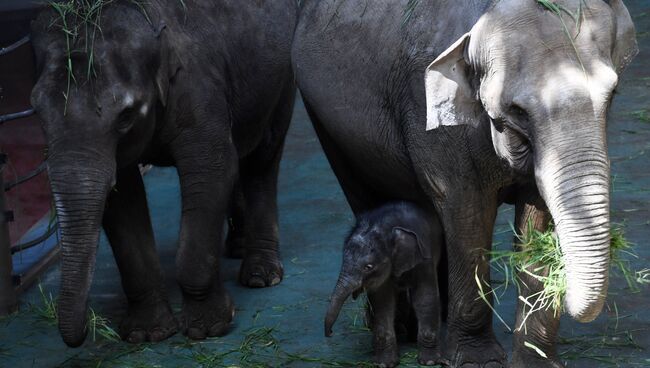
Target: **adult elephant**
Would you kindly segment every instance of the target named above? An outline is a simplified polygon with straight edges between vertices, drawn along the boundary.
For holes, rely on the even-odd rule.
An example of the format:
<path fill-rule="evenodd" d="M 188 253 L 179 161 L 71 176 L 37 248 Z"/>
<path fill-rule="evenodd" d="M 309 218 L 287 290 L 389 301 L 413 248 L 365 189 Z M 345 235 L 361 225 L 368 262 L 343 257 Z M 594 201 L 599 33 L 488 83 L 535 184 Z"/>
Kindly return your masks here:
<path fill-rule="evenodd" d="M 259 287 L 277 284 L 283 276 L 279 258 L 276 195 L 277 174 L 285 135 L 291 117 L 295 91 L 290 59 L 290 47 L 297 16 L 295 0 L 240 1 L 234 0 L 154 0 L 145 2 L 122 0 L 94 4 L 74 0 L 52 4 L 33 24 L 33 43 L 38 65 L 38 81 L 32 92 L 32 103 L 43 122 L 49 150 L 47 165 L 60 227 L 62 263 L 58 312 L 60 333 L 68 346 L 80 346 L 86 337 L 88 293 L 92 280 L 100 226 L 104 227 L 117 261 L 128 302 L 128 313 L 120 328 L 122 337 L 131 342 L 160 341 L 178 330 L 163 285 L 144 188 L 138 165 L 142 163 L 176 167 L 180 178 L 182 205 L 180 244 L 176 260 L 178 281 L 184 293 L 180 327 L 193 340 L 226 333 L 235 309 L 219 275 L 219 248 L 235 182 L 245 198 L 237 226 L 246 229 L 245 254 L 239 278 L 244 285 Z"/>
<path fill-rule="evenodd" d="M 483 251 L 490 249 L 497 208 L 502 202 L 516 203 L 516 222 L 521 230 L 531 218 L 538 228 L 545 228 L 552 215 L 562 247 L 568 280 L 565 308 L 572 317 L 581 322 L 592 321 L 603 308 L 608 282 L 610 228 L 609 209 L 610 172 L 606 141 L 606 117 L 620 73 L 637 51 L 634 27 L 622 0 L 559 0 L 550 4 L 557 12 L 535 0 L 381 1 L 307 0 L 303 5 L 291 55 L 298 84 L 325 152 L 355 214 L 394 200 L 410 200 L 437 211 L 443 224 L 448 256 L 449 278 L 448 333 L 445 361 L 454 367 L 505 367 L 507 359 L 492 330 L 492 313 L 479 298 L 475 277 L 489 281 L 489 266 Z M 561 367 L 555 348 L 559 320 L 550 312 L 539 312 L 527 323 L 527 332 L 516 331 L 512 365 L 519 367 Z M 542 286 L 530 281 L 523 294 L 532 295 Z M 540 348 L 549 359 L 526 347 L 527 342 Z M 520 302 L 517 317 L 521 321 L 524 307 Z"/>

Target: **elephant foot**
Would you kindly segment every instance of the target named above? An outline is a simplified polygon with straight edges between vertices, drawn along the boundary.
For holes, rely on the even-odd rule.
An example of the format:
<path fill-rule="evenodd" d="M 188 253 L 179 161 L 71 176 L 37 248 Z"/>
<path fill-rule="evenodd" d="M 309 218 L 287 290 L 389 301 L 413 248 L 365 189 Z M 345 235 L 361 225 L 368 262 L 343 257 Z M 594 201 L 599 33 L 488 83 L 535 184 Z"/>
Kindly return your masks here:
<path fill-rule="evenodd" d="M 420 348 L 417 360 L 420 365 L 428 366 L 432 366 L 437 365 L 442 363 L 441 355 L 439 349 L 435 348 Z"/>
<path fill-rule="evenodd" d="M 564 364 L 561 363 L 557 357 L 549 355 L 549 357 L 545 358 L 541 356 L 536 352 L 527 347 L 515 347 L 512 358 L 511 365 L 512 368 L 565 368 Z"/>
<path fill-rule="evenodd" d="M 385 368 L 389 368 L 396 367 L 399 363 L 400 359 L 398 350 L 395 346 L 395 348 L 388 348 L 383 350 L 375 351 L 375 355 L 373 361 L 378 367 Z"/>
<path fill-rule="evenodd" d="M 240 269 L 239 280 L 242 285 L 254 288 L 261 288 L 276 285 L 280 283 L 283 277 L 283 267 L 277 250 L 273 250 L 250 248 L 246 248 L 245 256 Z"/>
<path fill-rule="evenodd" d="M 469 368 L 504 368 L 508 367 L 507 356 L 495 337 L 483 337 L 473 336 L 471 337 L 456 338 L 450 337 L 446 352 L 443 358 L 443 364 L 450 367 Z"/>
<path fill-rule="evenodd" d="M 121 338 L 130 343 L 157 342 L 161 341 L 175 334 L 178 330 L 178 325 L 173 315 L 170 307 L 167 301 L 159 300 L 155 302 L 130 303 L 127 315 L 122 322 L 119 329 Z"/>
<path fill-rule="evenodd" d="M 193 340 L 200 340 L 209 337 L 216 337 L 225 335 L 229 329 L 235 313 L 234 303 L 226 291 L 220 293 L 214 292 L 203 298 L 196 298 L 185 295 L 183 309 L 181 313 L 181 324 L 184 335 Z"/>

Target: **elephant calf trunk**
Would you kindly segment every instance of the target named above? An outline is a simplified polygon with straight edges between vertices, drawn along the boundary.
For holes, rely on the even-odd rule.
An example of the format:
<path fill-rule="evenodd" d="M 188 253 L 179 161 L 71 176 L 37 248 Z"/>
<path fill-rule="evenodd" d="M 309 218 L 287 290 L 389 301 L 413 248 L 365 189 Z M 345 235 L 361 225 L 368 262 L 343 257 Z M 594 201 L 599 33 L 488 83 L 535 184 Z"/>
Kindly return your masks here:
<path fill-rule="evenodd" d="M 331 301 L 326 315 L 324 327 L 326 337 L 330 337 L 332 334 L 332 328 L 338 317 L 344 303 L 355 290 L 361 287 L 361 282 L 353 282 L 348 278 L 342 275 L 340 276 L 336 286 L 332 294 Z"/>

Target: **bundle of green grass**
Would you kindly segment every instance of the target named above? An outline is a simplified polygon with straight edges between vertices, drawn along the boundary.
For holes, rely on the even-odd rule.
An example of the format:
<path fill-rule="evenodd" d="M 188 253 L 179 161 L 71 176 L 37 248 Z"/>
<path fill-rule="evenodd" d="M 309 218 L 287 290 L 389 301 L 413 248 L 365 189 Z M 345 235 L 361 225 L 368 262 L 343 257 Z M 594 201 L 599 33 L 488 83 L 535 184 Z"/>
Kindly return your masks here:
<path fill-rule="evenodd" d="M 505 275 L 504 284 L 498 288 L 505 290 L 511 282 L 521 289 L 523 283 L 517 274 L 525 274 L 536 280 L 543 285 L 542 290 L 527 297 L 519 296 L 520 300 L 527 306 L 524 317 L 517 329 L 525 328 L 526 320 L 535 312 L 552 310 L 556 316 L 562 312 L 563 304 L 567 288 L 566 272 L 559 241 L 552 225 L 544 232 L 534 229 L 533 224 L 529 222 L 525 233 L 517 236 L 519 245 L 517 250 L 495 250 L 490 253 L 492 266 Z M 632 292 L 638 292 L 640 285 L 650 283 L 650 270 L 633 271 L 631 264 L 631 258 L 638 258 L 632 250 L 632 244 L 626 240 L 622 227 L 616 226 L 611 229 L 611 266 L 613 272 L 623 277 Z M 479 286 L 479 297 L 488 303 L 482 282 L 477 277 L 476 281 Z M 491 290 L 494 295 L 499 302 L 495 290 Z M 498 318 L 505 324 L 501 318 L 497 313 Z"/>

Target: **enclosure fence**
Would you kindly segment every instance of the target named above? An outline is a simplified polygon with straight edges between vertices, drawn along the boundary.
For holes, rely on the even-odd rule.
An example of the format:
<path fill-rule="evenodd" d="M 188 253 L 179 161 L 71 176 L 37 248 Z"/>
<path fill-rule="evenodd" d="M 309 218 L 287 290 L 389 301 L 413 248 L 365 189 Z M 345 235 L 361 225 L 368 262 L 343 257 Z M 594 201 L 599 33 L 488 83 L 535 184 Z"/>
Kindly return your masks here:
<path fill-rule="evenodd" d="M 3 176 L 4 169 L 8 161 L 8 156 L 0 151 L 0 315 L 6 315 L 16 310 L 18 304 L 17 291 L 17 285 L 21 283 L 13 274 L 13 267 L 12 256 L 43 243 L 56 233 L 58 229 L 58 223 L 51 224 L 45 233 L 34 239 L 24 243 L 11 245 L 10 243 L 8 223 L 14 221 L 14 213 L 6 208 L 5 193 L 22 184 L 36 177 L 47 169 L 45 160 L 32 171 L 10 182 L 4 183 Z M 0 126 L 8 122 L 34 115 L 34 108 L 23 111 L 0 115 Z M 30 36 L 28 35 L 8 46 L 0 49 L 0 57 L 9 53 L 30 42 Z"/>

